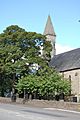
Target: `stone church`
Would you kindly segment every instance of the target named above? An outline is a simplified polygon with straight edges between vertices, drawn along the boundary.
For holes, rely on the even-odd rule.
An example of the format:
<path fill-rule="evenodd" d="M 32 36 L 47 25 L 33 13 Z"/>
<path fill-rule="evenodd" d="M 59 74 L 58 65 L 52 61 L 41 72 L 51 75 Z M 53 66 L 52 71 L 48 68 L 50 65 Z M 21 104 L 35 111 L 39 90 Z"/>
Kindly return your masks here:
<path fill-rule="evenodd" d="M 56 55 L 56 51 L 55 44 L 56 36 L 53 25 L 51 21 L 51 19 L 49 15 L 47 21 L 44 32 L 43 34 L 46 35 L 48 41 L 51 41 L 52 48 L 51 55 L 51 60 L 49 64 L 49 65 L 55 69 L 65 77 L 63 78 L 68 78 L 66 79 L 70 80 L 71 86 L 71 94 L 78 97 L 76 98 L 79 98 L 80 94 L 80 48 L 79 48 L 66 52 Z"/>

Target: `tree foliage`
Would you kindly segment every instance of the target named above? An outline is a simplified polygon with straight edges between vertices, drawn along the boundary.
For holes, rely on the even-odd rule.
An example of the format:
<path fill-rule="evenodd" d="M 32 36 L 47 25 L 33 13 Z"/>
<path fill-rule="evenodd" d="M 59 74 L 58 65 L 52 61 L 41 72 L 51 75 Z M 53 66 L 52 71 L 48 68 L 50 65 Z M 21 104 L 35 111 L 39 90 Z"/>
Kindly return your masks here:
<path fill-rule="evenodd" d="M 28 75 L 19 80 L 16 86 L 17 89 L 19 93 L 23 92 L 24 90 L 25 89 L 27 93 L 31 93 L 32 94 L 36 92 L 40 95 L 42 96 L 46 96 L 53 95 L 53 97 L 56 93 L 58 94 L 63 93 L 67 95 L 68 94 L 69 94 L 70 89 L 70 85 L 69 81 L 65 80 L 64 79 L 61 75 L 59 75 L 56 71 L 51 68 L 47 66 L 44 67 L 46 68 L 41 69 L 35 74 Z"/>
<path fill-rule="evenodd" d="M 15 82 L 23 76 L 24 76 L 29 73 L 29 66 L 34 63 L 39 63 L 41 65 L 45 65 L 45 62 L 42 57 L 39 57 L 40 52 L 39 54 L 40 47 L 41 46 L 37 45 L 36 40 L 41 41 L 43 41 L 44 51 L 45 53 L 45 47 L 47 44 L 47 42 L 45 40 L 45 36 L 41 35 L 42 34 L 38 34 L 35 32 L 27 32 L 23 29 L 19 27 L 16 25 L 12 25 L 8 27 L 3 31 L 4 32 L 0 34 L 0 80 L 1 84 L 0 86 L 1 92 L 7 90 L 7 88 L 11 89 Z M 46 53 L 44 58 L 46 59 L 47 54 Z M 50 45 L 49 42 L 47 47 L 49 46 L 50 49 Z M 48 59 L 50 57 L 49 53 L 48 55 Z M 6 85 L 8 79 L 8 85 Z M 5 86 L 7 87 L 4 87 Z"/>
<path fill-rule="evenodd" d="M 68 82 L 63 80 L 62 77 L 51 68 L 48 65 L 49 59 L 50 61 L 50 56 L 51 46 L 50 42 L 45 40 L 46 38 L 46 37 L 40 34 L 38 34 L 35 32 L 27 32 L 23 29 L 16 25 L 12 25 L 8 27 L 0 34 L 0 92 L 1 96 L 4 96 L 4 92 L 5 92 L 12 89 L 12 87 L 14 87 L 15 83 L 17 83 L 16 87 L 18 91 L 18 92 L 22 92 L 25 88 L 27 92 L 32 93 L 36 92 L 40 95 L 55 94 L 55 92 L 65 91 L 63 92 L 67 94 L 70 89 L 69 84 Z M 36 64 L 38 68 L 35 72 L 33 68 L 35 63 Z M 40 53 L 41 47 L 43 50 L 43 54 Z"/>

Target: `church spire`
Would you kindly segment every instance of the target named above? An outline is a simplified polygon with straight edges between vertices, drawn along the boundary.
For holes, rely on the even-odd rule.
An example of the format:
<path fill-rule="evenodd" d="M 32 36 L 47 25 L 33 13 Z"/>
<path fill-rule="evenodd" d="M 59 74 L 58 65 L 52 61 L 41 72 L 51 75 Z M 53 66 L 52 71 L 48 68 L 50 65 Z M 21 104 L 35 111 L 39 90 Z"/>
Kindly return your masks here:
<path fill-rule="evenodd" d="M 55 43 L 56 35 L 54 31 L 53 25 L 51 21 L 50 15 L 49 14 L 47 21 L 43 35 L 47 36 L 46 37 L 46 40 L 51 42 L 52 48 L 52 50 L 50 54 L 51 54 L 51 58 L 53 58 L 56 53 Z"/>
<path fill-rule="evenodd" d="M 55 36 L 55 34 L 53 26 L 50 15 L 49 14 L 47 21 L 44 32 L 43 34 L 46 35 L 51 35 Z"/>

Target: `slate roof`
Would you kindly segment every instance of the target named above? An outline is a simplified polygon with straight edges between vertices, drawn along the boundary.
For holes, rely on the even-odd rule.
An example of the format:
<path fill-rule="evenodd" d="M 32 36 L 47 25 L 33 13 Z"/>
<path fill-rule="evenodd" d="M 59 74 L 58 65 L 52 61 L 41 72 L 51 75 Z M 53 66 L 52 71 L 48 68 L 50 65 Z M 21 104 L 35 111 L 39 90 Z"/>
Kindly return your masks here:
<path fill-rule="evenodd" d="M 50 66 L 55 68 L 56 70 L 60 72 L 67 71 L 75 69 L 79 69 L 80 67 L 80 48 L 78 48 L 67 52 L 56 55 L 52 58 L 49 64 Z"/>
<path fill-rule="evenodd" d="M 53 29 L 53 24 L 52 24 L 50 16 L 49 15 L 47 21 L 44 32 L 43 34 L 46 35 L 54 35 L 55 37 L 54 27 Z"/>

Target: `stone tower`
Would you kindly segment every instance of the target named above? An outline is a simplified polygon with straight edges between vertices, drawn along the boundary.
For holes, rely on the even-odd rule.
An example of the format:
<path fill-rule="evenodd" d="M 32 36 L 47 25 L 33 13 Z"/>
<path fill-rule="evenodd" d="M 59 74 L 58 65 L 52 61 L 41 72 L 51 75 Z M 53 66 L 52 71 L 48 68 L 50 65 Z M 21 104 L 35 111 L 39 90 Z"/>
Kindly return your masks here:
<path fill-rule="evenodd" d="M 56 54 L 55 43 L 56 35 L 54 31 L 53 25 L 51 21 L 50 15 L 49 14 L 47 21 L 43 35 L 46 35 L 47 39 L 45 40 L 50 41 L 51 41 L 52 49 L 51 54 L 51 58 Z"/>

